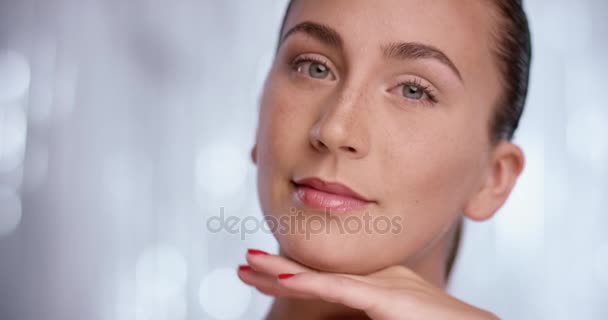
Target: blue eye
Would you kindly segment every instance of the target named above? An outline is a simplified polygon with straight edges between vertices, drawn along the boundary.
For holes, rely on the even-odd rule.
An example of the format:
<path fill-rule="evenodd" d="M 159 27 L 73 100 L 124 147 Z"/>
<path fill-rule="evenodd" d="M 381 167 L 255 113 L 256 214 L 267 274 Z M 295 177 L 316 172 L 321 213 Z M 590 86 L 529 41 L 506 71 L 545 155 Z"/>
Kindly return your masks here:
<path fill-rule="evenodd" d="M 325 65 L 317 63 L 309 63 L 309 67 L 304 69 L 309 71 L 308 72 L 308 76 L 309 75 L 314 78 L 319 79 L 326 79 L 329 74 L 329 70 Z"/>
<path fill-rule="evenodd" d="M 305 74 L 305 75 L 314 79 L 323 80 L 328 79 L 333 81 L 333 75 L 330 68 L 324 63 L 313 58 L 305 57 L 297 60 L 292 63 L 293 68 L 296 72 Z"/>
<path fill-rule="evenodd" d="M 420 100 L 425 97 L 426 93 L 425 93 L 424 89 L 418 86 L 409 84 L 404 84 L 406 85 L 403 85 L 402 93 L 404 97 L 415 100 Z"/>
<path fill-rule="evenodd" d="M 396 88 L 399 94 L 408 100 L 412 100 L 416 102 L 423 103 L 431 105 L 435 104 L 437 101 L 435 97 L 431 88 L 422 84 L 419 80 L 410 80 L 400 83 L 398 87 Z"/>

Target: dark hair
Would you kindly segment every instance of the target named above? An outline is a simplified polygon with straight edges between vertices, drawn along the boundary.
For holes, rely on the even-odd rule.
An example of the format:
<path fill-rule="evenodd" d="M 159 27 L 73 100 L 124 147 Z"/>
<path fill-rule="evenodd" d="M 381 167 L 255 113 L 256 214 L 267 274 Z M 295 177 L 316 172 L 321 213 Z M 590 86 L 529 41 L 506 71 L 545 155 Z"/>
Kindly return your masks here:
<path fill-rule="evenodd" d="M 497 56 L 500 69 L 502 73 L 504 89 L 498 101 L 497 110 L 491 125 L 492 141 L 511 140 L 519 124 L 526 100 L 528 88 L 530 66 L 532 57 L 531 38 L 527 16 L 523 8 L 522 0 L 499 0 L 493 1 L 503 19 L 494 32 L 497 40 L 497 45 L 495 52 Z"/>
<path fill-rule="evenodd" d="M 496 112 L 491 120 L 489 129 L 490 141 L 494 144 L 502 140 L 512 140 L 523 112 L 528 90 L 529 74 L 532 56 L 531 37 L 527 16 L 523 7 L 522 0 L 492 0 L 493 5 L 497 8 L 499 23 L 491 30 L 497 44 L 494 50 L 502 77 L 503 90 L 499 96 L 495 106 Z M 458 252 L 463 226 L 462 217 L 457 223 L 454 238 L 447 261 L 447 277 L 448 279 L 454 262 Z M 280 30 L 279 37 L 283 34 L 286 21 L 294 0 L 290 0 L 284 15 Z"/>

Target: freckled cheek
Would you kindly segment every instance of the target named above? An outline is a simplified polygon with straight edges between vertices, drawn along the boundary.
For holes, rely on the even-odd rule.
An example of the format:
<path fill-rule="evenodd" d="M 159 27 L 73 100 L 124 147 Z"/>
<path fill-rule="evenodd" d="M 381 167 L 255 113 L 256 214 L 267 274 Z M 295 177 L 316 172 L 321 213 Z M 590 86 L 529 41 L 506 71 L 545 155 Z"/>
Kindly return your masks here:
<path fill-rule="evenodd" d="M 299 152 L 302 147 L 302 143 L 308 138 L 307 134 L 308 130 L 305 119 L 298 115 L 296 108 L 287 101 L 280 99 L 270 100 L 268 104 L 262 107 L 259 131 L 258 143 L 264 144 L 264 151 L 273 158 L 268 160 L 278 161 L 282 158 Z M 275 163 L 275 165 L 281 165 L 281 163 Z"/>
<path fill-rule="evenodd" d="M 290 100 L 283 96 L 266 93 L 263 97 L 260 109 L 260 117 L 258 129 L 258 187 L 263 207 L 268 212 L 273 212 L 277 210 L 282 210 L 281 205 L 288 197 L 289 187 L 288 180 L 298 162 L 304 159 L 303 154 L 307 142 L 307 128 L 301 117 L 297 113 L 297 109 Z"/>
<path fill-rule="evenodd" d="M 260 122 L 263 126 L 265 133 L 263 138 L 268 139 L 270 151 L 277 154 L 290 155 L 296 156 L 302 153 L 308 145 L 309 133 L 317 117 L 316 107 L 320 104 L 316 101 L 316 95 L 309 92 L 304 92 L 282 77 L 276 76 L 271 78 L 266 87 L 261 102 L 261 115 Z"/>
<path fill-rule="evenodd" d="M 460 209 L 466 194 L 468 175 L 473 174 L 473 165 L 468 154 L 463 154 L 464 150 L 445 139 L 430 139 L 419 143 L 407 145 L 399 149 L 393 149 L 393 154 L 389 157 L 400 161 L 393 161 L 385 167 L 391 167 L 385 181 L 390 181 L 390 190 L 389 200 L 392 199 L 396 208 L 404 208 L 404 210 L 398 209 L 407 217 L 418 215 L 430 216 L 435 215 L 450 215 Z"/>

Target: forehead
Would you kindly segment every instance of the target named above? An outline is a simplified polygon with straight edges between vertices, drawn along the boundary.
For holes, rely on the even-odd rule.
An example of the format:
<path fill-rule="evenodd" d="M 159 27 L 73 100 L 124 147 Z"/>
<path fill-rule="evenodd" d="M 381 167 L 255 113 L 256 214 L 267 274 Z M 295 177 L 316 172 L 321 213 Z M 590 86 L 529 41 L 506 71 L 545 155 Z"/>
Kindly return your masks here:
<path fill-rule="evenodd" d="M 461 71 L 466 81 L 486 81 L 488 70 L 495 70 L 492 52 L 493 40 L 491 33 L 495 23 L 494 11 L 487 0 L 448 1 L 416 0 L 384 0 L 380 1 L 360 0 L 294 0 L 283 29 L 284 33 L 297 24 L 304 21 L 310 21 L 324 24 L 336 30 L 344 41 L 344 49 L 349 56 L 364 57 L 363 53 L 379 53 L 380 48 L 387 43 L 402 42 L 416 42 L 436 47 L 445 53 Z"/>

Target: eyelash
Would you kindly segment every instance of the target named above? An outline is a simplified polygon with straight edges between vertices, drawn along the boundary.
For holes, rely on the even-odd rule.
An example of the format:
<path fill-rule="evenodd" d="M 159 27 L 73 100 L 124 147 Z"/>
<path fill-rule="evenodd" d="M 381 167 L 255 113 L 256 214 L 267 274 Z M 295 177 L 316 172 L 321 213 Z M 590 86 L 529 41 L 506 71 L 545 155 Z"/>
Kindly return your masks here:
<path fill-rule="evenodd" d="M 431 87 L 427 85 L 422 84 L 421 80 L 417 79 L 403 81 L 398 84 L 396 88 L 403 86 L 413 86 L 421 89 L 426 96 L 428 97 L 428 101 L 418 101 L 404 97 L 402 98 L 418 103 L 430 105 L 432 106 L 438 102 L 436 95 Z M 332 69 L 327 66 L 327 63 L 320 59 L 315 57 L 298 57 L 289 64 L 292 70 L 297 71 L 298 64 L 305 62 L 317 63 L 322 65 L 326 68 L 331 72 Z"/>

